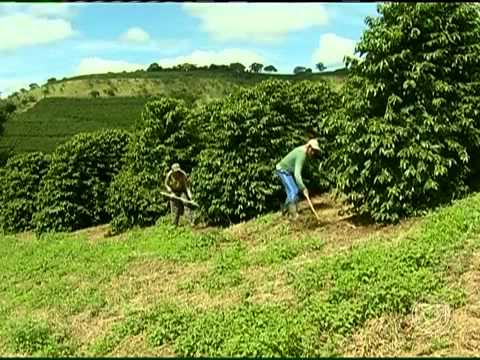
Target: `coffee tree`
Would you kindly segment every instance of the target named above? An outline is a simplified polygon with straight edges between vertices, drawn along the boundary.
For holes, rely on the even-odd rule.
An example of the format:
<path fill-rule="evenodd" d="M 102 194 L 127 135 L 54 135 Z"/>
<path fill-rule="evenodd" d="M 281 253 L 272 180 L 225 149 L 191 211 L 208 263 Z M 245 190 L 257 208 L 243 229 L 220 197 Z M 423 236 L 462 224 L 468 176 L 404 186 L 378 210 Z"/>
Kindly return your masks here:
<path fill-rule="evenodd" d="M 367 29 L 355 49 L 361 58 L 348 58 L 349 76 L 343 100 L 344 110 L 337 115 L 332 126 L 337 133 L 337 161 L 331 171 L 337 171 L 339 186 L 359 213 L 369 215 L 379 222 L 396 221 L 401 217 L 417 213 L 460 196 L 468 190 L 467 180 L 480 169 L 471 159 L 479 152 L 480 136 L 480 33 L 478 5 L 453 3 L 391 3 L 378 6 L 379 16 L 366 18 Z"/>
<path fill-rule="evenodd" d="M 198 157 L 198 163 L 192 174 L 192 178 L 195 197 L 207 217 L 215 224 L 226 224 L 248 219 L 270 210 L 276 210 L 283 199 L 280 182 L 274 174 L 275 166 L 278 161 L 296 146 L 304 144 L 308 138 L 308 132 L 313 129 L 317 130 L 321 117 L 330 114 L 338 103 L 338 97 L 326 82 L 317 83 L 305 82 L 294 84 L 288 81 L 268 80 L 252 88 L 242 89 L 238 92 L 207 106 L 201 116 L 207 125 L 204 131 L 207 144 Z"/>
<path fill-rule="evenodd" d="M 106 193 L 112 179 L 119 172 L 123 165 L 123 158 L 131 135 L 123 130 L 104 130 L 92 133 L 82 133 L 77 135 L 57 148 L 51 156 L 51 162 L 47 172 L 42 181 L 37 198 L 38 211 L 34 216 L 34 221 L 37 232 L 62 231 L 70 231 L 109 222 L 110 218 L 106 210 Z"/>
<path fill-rule="evenodd" d="M 39 184 L 47 171 L 49 163 L 49 157 L 41 152 L 33 152 L 31 153 L 15 155 L 8 160 L 5 166 L 0 171 L 0 229 L 5 233 L 12 233 L 24 231 L 32 229 L 32 215 L 36 212 L 35 200 L 39 188 Z"/>
<path fill-rule="evenodd" d="M 189 112 L 182 101 L 168 98 L 163 98 L 147 103 L 140 119 L 136 124 L 136 128 L 125 158 L 126 166 L 113 182 L 108 192 L 108 210 L 112 218 L 112 228 L 114 232 L 119 232 L 135 225 L 145 226 L 153 224 L 158 217 L 167 212 L 167 199 L 153 195 L 161 190 L 165 190 L 163 186 L 164 178 L 170 167 L 175 162 L 179 163 L 184 170 L 190 172 L 195 162 L 195 154 L 197 153 L 199 144 L 193 134 L 195 129 L 191 128 L 188 121 Z"/>

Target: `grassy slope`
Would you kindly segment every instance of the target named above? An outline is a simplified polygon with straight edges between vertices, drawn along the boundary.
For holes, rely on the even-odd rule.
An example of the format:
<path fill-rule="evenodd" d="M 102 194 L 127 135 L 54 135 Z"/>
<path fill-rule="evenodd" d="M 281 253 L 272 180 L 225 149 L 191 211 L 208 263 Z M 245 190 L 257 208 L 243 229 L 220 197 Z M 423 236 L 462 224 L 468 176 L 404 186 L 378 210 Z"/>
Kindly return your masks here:
<path fill-rule="evenodd" d="M 3 269 L 0 275 L 0 355 L 134 355 L 138 356 L 197 355 L 302 355 L 361 354 L 406 355 L 429 354 L 472 355 L 480 345 L 472 334 L 468 344 L 456 340 L 464 334 L 453 316 L 449 317 L 452 331 L 427 333 L 428 325 L 437 331 L 442 324 L 441 309 L 447 309 L 452 314 L 462 314 L 470 306 L 480 304 L 480 298 L 460 281 L 467 273 L 480 244 L 480 195 L 476 194 L 423 218 L 413 219 L 398 226 L 384 227 L 353 225 L 353 219 L 338 218 L 339 206 L 329 197 L 316 198 L 315 204 L 324 222 L 316 224 L 304 203 L 300 222 L 292 225 L 274 213 L 225 230 L 174 228 L 164 221 L 151 228 L 132 231 L 117 237 L 104 238 L 100 228 L 69 234 L 59 234 L 37 239 L 28 234 L 1 238 L 0 257 Z M 477 322 L 471 333 L 480 330 Z M 415 334 L 422 335 L 417 342 Z"/>
<path fill-rule="evenodd" d="M 74 134 L 83 131 L 92 131 L 107 127 L 130 128 L 139 116 L 148 97 L 165 95 L 183 99 L 189 104 L 207 102 L 226 95 L 239 86 L 250 86 L 268 78 L 275 78 L 295 80 L 309 79 L 313 80 L 324 79 L 331 80 L 336 87 L 340 86 L 344 75 L 340 72 L 317 74 L 306 76 L 255 74 L 248 73 L 240 75 L 218 71 L 201 71 L 185 72 L 170 71 L 154 73 L 142 72 L 94 75 L 77 77 L 61 81 L 54 82 L 27 92 L 15 100 L 19 105 L 25 100 L 22 111 L 5 124 L 5 134 L 0 140 L 0 150 L 14 147 L 15 152 L 39 151 L 50 152 L 60 143 Z M 94 90 L 100 92 L 100 98 L 93 99 L 90 93 Z M 113 91 L 114 96 L 109 95 L 108 91 Z M 26 102 L 30 97 L 32 102 Z"/>

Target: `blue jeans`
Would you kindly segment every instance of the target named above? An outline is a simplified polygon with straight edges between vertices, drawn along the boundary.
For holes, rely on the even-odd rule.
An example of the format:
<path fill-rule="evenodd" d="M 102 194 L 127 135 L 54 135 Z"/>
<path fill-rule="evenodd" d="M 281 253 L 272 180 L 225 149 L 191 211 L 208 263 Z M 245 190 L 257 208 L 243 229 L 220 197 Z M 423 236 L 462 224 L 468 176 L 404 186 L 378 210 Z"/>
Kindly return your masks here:
<path fill-rule="evenodd" d="M 296 183 L 292 174 L 287 171 L 283 170 L 276 170 L 276 174 L 280 179 L 284 187 L 287 197 L 285 202 L 285 206 L 292 203 L 297 203 L 299 196 L 298 197 L 299 191 L 299 189 Z"/>

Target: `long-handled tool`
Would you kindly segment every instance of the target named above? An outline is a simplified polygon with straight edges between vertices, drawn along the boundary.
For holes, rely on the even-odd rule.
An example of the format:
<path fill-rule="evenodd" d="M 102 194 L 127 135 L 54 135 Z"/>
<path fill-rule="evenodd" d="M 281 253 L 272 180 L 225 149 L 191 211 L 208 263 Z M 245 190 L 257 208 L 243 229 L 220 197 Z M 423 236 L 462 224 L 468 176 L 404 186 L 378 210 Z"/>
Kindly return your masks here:
<path fill-rule="evenodd" d="M 304 194 L 307 200 L 312 211 L 317 219 L 318 220 L 320 220 L 320 218 L 315 210 L 308 194 Z"/>
<path fill-rule="evenodd" d="M 171 199 L 179 200 L 180 201 L 186 205 L 190 207 L 199 207 L 199 206 L 196 202 L 179 197 L 171 193 L 159 192 L 161 195 Z"/>

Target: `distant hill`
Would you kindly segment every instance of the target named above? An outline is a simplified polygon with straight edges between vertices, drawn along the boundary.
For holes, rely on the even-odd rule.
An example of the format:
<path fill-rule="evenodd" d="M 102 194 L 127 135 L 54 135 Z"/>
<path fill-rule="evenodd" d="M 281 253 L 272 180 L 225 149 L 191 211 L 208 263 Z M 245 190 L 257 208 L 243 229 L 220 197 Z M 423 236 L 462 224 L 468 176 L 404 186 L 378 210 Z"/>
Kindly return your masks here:
<path fill-rule="evenodd" d="M 12 149 L 16 152 L 42 151 L 50 152 L 59 144 L 78 132 L 98 130 L 102 128 L 131 128 L 140 115 L 145 103 L 154 97 L 167 96 L 182 99 L 190 105 L 201 104 L 225 96 L 238 87 L 251 86 L 261 81 L 272 78 L 298 81 L 308 79 L 314 81 L 325 79 L 331 81 L 336 88 L 340 87 L 345 76 L 345 69 L 332 72 L 292 75 L 241 73 L 213 70 L 173 71 L 169 70 L 154 72 L 139 71 L 127 73 L 111 73 L 79 76 L 60 80 L 50 79 L 48 83 L 41 86 L 32 83 L 31 89 L 21 91 L 8 98 L 18 106 L 18 112 L 6 123 L 4 136 L 0 140 L 0 151 Z"/>

